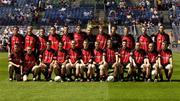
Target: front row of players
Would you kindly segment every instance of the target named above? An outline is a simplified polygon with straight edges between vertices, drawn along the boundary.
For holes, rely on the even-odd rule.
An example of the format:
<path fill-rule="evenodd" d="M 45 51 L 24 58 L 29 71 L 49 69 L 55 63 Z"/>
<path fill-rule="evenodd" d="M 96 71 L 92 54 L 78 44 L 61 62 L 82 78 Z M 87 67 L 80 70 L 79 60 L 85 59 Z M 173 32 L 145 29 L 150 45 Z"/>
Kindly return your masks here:
<path fill-rule="evenodd" d="M 9 80 L 11 81 L 14 79 L 19 80 L 27 81 L 29 73 L 33 73 L 33 80 L 40 80 L 40 74 L 42 73 L 47 81 L 51 79 L 51 75 L 54 71 L 55 76 L 61 77 L 61 81 L 73 81 L 71 80 L 80 81 L 86 81 L 84 80 L 91 81 L 98 80 L 103 81 L 107 80 L 108 76 L 110 75 L 108 72 L 110 69 L 113 70 L 113 81 L 118 81 L 131 80 L 133 81 L 142 79 L 149 82 L 153 79 L 156 83 L 159 77 L 162 82 L 163 78 L 162 71 L 164 69 L 167 80 L 171 81 L 171 76 L 173 72 L 172 61 L 172 51 L 167 48 L 168 44 L 164 41 L 162 44 L 162 50 L 159 52 L 155 51 L 154 44 L 150 42 L 148 49 L 148 53 L 140 49 L 140 44 L 138 41 L 135 45 L 135 49 L 131 52 L 127 47 L 127 42 L 125 41 L 122 42 L 122 48 L 118 50 L 112 48 L 112 41 L 110 40 L 107 41 L 107 49 L 102 51 L 99 47 L 99 43 L 95 41 L 95 48 L 96 49 L 92 50 L 88 48 L 89 43 L 86 39 L 83 43 L 83 49 L 79 50 L 75 48 L 75 41 L 71 41 L 71 49 L 67 52 L 62 48 L 64 43 L 60 42 L 59 45 L 59 49 L 56 53 L 51 47 L 51 43 L 47 41 L 47 48 L 39 54 L 39 59 L 34 55 L 31 47 L 27 47 L 27 51 L 24 55 L 19 52 L 19 48 L 18 44 L 15 44 L 14 51 L 9 58 Z M 13 73 L 15 70 L 15 76 L 13 77 Z"/>

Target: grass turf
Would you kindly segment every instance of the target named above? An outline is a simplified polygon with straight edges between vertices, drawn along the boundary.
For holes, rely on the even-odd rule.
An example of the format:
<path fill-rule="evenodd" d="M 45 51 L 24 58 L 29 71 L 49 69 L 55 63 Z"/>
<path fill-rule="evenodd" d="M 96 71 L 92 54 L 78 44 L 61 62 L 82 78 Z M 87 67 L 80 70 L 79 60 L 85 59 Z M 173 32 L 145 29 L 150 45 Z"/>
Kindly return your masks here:
<path fill-rule="evenodd" d="M 95 82 L 91 83 L 83 82 L 84 83 L 68 82 L 61 83 L 51 82 L 15 82 L 17 81 L 9 82 L 8 79 L 8 75 L 7 68 L 8 62 L 7 53 L 0 53 L 0 101 L 9 101 L 13 100 L 20 101 L 20 100 L 29 101 L 33 100 L 34 101 L 41 101 L 39 100 L 48 101 L 46 100 L 55 101 L 59 100 L 64 101 L 77 101 L 75 100 L 82 101 L 112 101 L 127 100 L 134 101 L 138 100 L 143 101 L 147 100 L 149 101 L 153 100 L 154 101 L 167 101 L 165 100 L 172 101 L 176 101 L 180 100 L 180 67 L 180 53 L 174 53 L 174 73 L 172 78 L 173 82 L 160 82 L 156 83 L 150 82 L 152 83 L 138 82 L 126 82 L 118 83 L 120 82 L 110 83 L 105 82 L 103 83 Z"/>

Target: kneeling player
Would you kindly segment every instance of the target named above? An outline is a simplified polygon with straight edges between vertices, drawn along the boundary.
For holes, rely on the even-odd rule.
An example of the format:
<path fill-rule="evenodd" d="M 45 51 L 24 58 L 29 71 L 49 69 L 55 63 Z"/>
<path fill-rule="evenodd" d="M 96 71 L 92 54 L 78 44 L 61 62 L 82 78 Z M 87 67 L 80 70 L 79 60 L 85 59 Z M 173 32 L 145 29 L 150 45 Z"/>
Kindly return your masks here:
<path fill-rule="evenodd" d="M 137 74 L 138 78 L 138 80 L 140 80 L 140 76 L 142 72 L 143 74 L 143 78 L 145 81 L 146 69 L 145 61 L 146 57 L 146 52 L 144 50 L 140 49 L 140 44 L 141 43 L 137 42 L 136 41 L 135 50 L 133 50 L 132 54 L 133 60 L 132 60 L 135 71 L 134 69 L 133 73 L 134 71 L 133 75 L 134 74 L 136 74 L 136 70 L 138 70 Z M 136 77 L 136 75 L 134 75 L 134 78 L 133 79 L 137 78 Z"/>
<path fill-rule="evenodd" d="M 84 72 L 84 71 L 87 67 L 88 72 L 87 70 L 87 81 L 91 81 L 89 80 L 94 81 L 93 76 L 94 78 L 95 67 L 94 63 L 93 65 L 92 56 L 93 58 L 91 50 L 89 48 L 89 44 L 88 40 L 84 40 L 83 45 L 83 49 L 81 50 L 82 56 L 80 68 L 81 68 L 81 76 L 83 76 Z"/>
<path fill-rule="evenodd" d="M 101 82 L 106 80 L 107 76 L 108 76 L 107 72 L 107 68 L 108 66 L 105 60 L 105 54 L 102 52 L 104 51 L 99 48 L 99 42 L 96 41 L 95 44 L 95 48 L 93 52 L 94 56 L 94 62 L 93 63 L 96 67 L 96 73 L 100 68 L 100 74 L 99 72 L 100 76 L 100 80 Z M 99 79 L 97 77 L 99 76 L 97 75 L 96 74 L 96 79 Z"/>
<path fill-rule="evenodd" d="M 75 68 L 75 81 L 79 81 L 77 80 L 81 77 L 80 72 L 80 65 L 79 60 L 80 62 L 79 58 L 80 60 L 80 53 L 78 49 L 77 50 L 75 46 L 76 44 L 76 43 L 73 39 L 71 42 L 71 48 L 68 53 L 69 53 L 69 60 L 68 58 L 69 63 L 67 63 L 66 67 L 67 73 L 67 77 L 68 77 L 67 81 L 70 81 L 71 77 L 71 70 L 73 69 L 74 70 Z"/>
<path fill-rule="evenodd" d="M 62 80 L 66 79 L 65 78 L 65 72 L 67 61 L 67 53 L 63 48 L 63 43 L 61 42 L 59 42 L 59 48 L 56 54 L 56 60 L 54 60 L 54 67 L 53 65 L 54 69 L 54 72 L 56 76 L 61 76 Z"/>
<path fill-rule="evenodd" d="M 27 47 L 26 51 L 28 52 L 25 54 L 24 62 L 23 73 L 23 81 L 27 81 L 27 80 L 29 73 L 32 73 L 33 75 L 33 81 L 37 80 L 36 79 L 37 74 L 38 76 L 39 70 L 39 66 L 37 66 L 37 61 L 34 54 L 32 52 L 32 48 L 31 47 Z"/>
<path fill-rule="evenodd" d="M 131 54 L 131 52 L 129 48 L 127 48 L 127 42 L 125 39 L 122 43 L 122 47 L 119 51 L 119 61 L 118 61 L 120 65 L 118 66 L 116 70 L 114 70 L 114 75 L 115 77 L 117 75 L 117 71 L 116 73 L 115 71 L 119 70 L 120 76 L 121 81 L 123 81 L 124 77 L 123 71 L 124 69 L 128 69 L 128 74 L 127 79 L 131 78 L 129 77 L 132 76 L 134 72 L 133 73 L 134 67 L 132 67 L 132 62 L 130 62 Z"/>
<path fill-rule="evenodd" d="M 172 63 L 173 65 L 172 60 L 172 51 L 166 47 L 168 47 L 168 45 L 166 41 L 165 41 L 163 42 L 162 43 L 162 50 L 158 53 L 160 54 L 159 63 L 159 69 L 160 67 L 159 75 L 161 76 L 161 80 L 163 80 L 162 75 L 162 69 L 166 70 L 165 71 L 165 74 L 168 81 L 171 81 L 171 77 L 173 72 L 173 68 Z"/>
<path fill-rule="evenodd" d="M 18 81 L 22 80 L 21 79 L 22 71 L 23 55 L 20 51 L 19 53 L 19 48 L 18 44 L 15 44 L 14 47 L 14 51 L 10 54 L 9 61 L 8 69 L 9 73 L 9 80 L 12 81 L 13 79 L 13 74 L 15 70 L 15 77 L 14 78 Z"/>
<path fill-rule="evenodd" d="M 146 61 L 147 59 L 146 64 L 146 80 L 150 81 L 150 76 L 151 74 L 154 75 L 154 82 L 157 82 L 158 76 L 158 52 L 156 51 L 153 43 L 150 43 L 148 46 L 147 57 Z M 151 72 L 152 69 L 152 74 Z"/>
<path fill-rule="evenodd" d="M 54 56 L 55 51 L 51 48 L 51 43 L 49 40 L 46 44 L 47 46 L 45 50 L 41 53 L 39 57 L 40 57 L 40 62 L 39 66 L 40 68 L 40 72 L 44 74 L 42 75 L 44 75 L 46 80 L 48 81 L 51 80 L 51 75 L 53 70 L 53 66 L 54 62 L 53 59 L 55 55 Z"/>

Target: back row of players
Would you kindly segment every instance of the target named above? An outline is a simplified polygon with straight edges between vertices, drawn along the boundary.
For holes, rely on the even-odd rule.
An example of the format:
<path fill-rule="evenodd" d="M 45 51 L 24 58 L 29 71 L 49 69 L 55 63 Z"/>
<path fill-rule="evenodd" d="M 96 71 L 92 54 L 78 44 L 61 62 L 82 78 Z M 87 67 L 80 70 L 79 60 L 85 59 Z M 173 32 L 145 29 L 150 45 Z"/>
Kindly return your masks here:
<path fill-rule="evenodd" d="M 169 37 L 164 31 L 164 27 L 160 25 L 157 35 L 151 37 L 147 35 L 145 27 L 142 27 L 142 32 L 143 34 L 139 36 L 136 43 L 133 36 L 129 32 L 128 27 L 124 27 L 124 35 L 122 36 L 116 33 L 117 26 L 112 26 L 111 30 L 111 34 L 104 34 L 104 26 L 99 26 L 99 34 L 96 35 L 92 34 L 91 29 L 87 28 L 86 32 L 81 32 L 81 26 L 77 24 L 75 33 L 68 33 L 68 26 L 64 26 L 63 31 L 63 35 L 61 36 L 56 33 L 56 28 L 51 26 L 48 36 L 45 36 L 45 29 L 40 27 L 39 36 L 34 35 L 32 26 L 28 26 L 26 35 L 24 37 L 18 33 L 20 28 L 14 27 L 12 36 L 9 41 L 9 80 L 11 81 L 14 79 L 27 81 L 27 77 L 31 72 L 33 75 L 33 80 L 40 80 L 40 74 L 42 73 L 45 77 L 46 80 L 51 80 L 51 75 L 54 71 L 55 75 L 61 77 L 62 81 L 69 81 L 73 80 L 78 81 L 92 81 L 96 80 L 105 81 L 108 76 L 108 70 L 113 68 L 113 73 L 114 81 L 132 80 L 134 81 L 138 79 L 138 81 L 142 75 L 143 80 L 147 81 L 151 81 L 153 75 L 153 79 L 156 83 L 159 79 L 163 80 L 162 70 L 164 70 L 167 80 L 171 81 L 171 77 L 173 72 L 172 59 L 172 53 L 170 49 L 168 49 L 169 41 Z M 127 75 L 128 76 L 124 77 L 125 70 L 127 70 Z M 13 78 L 13 73 L 15 70 L 15 75 Z M 76 78 L 72 79 L 72 74 Z M 86 75 L 83 74 L 86 72 Z"/>

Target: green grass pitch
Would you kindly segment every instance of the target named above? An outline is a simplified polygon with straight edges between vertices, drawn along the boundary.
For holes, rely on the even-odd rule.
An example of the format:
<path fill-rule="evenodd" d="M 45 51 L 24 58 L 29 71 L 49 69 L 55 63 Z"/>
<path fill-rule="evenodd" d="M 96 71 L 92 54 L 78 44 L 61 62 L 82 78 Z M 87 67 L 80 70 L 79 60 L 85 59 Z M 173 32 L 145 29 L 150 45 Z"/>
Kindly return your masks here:
<path fill-rule="evenodd" d="M 7 53 L 0 53 L 0 101 L 32 101 L 30 100 L 37 101 L 90 101 L 122 101 L 126 100 L 135 101 L 152 101 L 179 101 L 180 99 L 180 53 L 175 53 L 173 54 L 174 62 L 174 73 L 172 78 L 173 82 L 158 82 L 156 83 L 152 82 L 148 83 L 144 82 L 126 82 L 118 83 L 120 82 L 110 83 L 106 82 L 102 83 L 98 82 L 89 83 L 85 82 L 81 83 L 82 82 L 66 82 L 62 83 L 52 82 L 15 82 L 17 81 L 9 82 L 8 79 L 8 75 L 7 68 L 8 62 Z"/>

